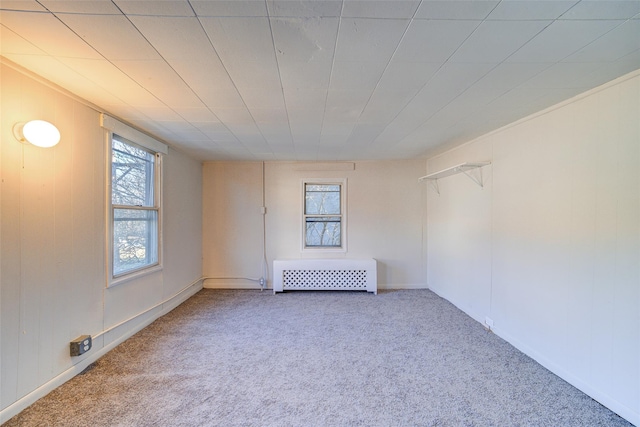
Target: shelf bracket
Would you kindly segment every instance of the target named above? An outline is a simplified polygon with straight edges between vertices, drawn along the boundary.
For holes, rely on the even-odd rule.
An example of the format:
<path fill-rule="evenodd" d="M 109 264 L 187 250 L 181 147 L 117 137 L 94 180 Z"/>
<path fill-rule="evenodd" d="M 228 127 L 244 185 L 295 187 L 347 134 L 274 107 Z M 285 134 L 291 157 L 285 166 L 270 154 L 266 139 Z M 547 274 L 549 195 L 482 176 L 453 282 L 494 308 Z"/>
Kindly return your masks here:
<path fill-rule="evenodd" d="M 419 182 L 426 181 L 430 182 L 430 183 L 438 195 L 440 195 L 438 183 L 438 179 L 462 173 L 482 188 L 484 187 L 482 167 L 491 164 L 490 160 L 485 162 L 463 163 L 419 178 Z"/>
<path fill-rule="evenodd" d="M 470 174 L 470 170 L 462 170 L 462 173 L 482 188 L 483 188 L 483 180 L 482 169 L 480 168 L 476 168 L 471 170 L 477 171 L 477 176 L 474 176 L 471 172 Z"/>
<path fill-rule="evenodd" d="M 439 187 L 438 183 L 438 179 L 431 179 L 433 180 L 429 180 L 429 181 L 431 185 L 438 195 L 440 195 Z"/>

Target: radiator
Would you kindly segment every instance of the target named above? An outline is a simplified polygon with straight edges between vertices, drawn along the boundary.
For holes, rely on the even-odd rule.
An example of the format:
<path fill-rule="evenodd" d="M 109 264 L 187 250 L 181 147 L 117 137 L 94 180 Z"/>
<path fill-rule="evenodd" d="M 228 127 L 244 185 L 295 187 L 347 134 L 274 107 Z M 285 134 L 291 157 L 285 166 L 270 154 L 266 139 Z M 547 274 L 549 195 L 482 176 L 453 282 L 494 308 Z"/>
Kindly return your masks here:
<path fill-rule="evenodd" d="M 377 294 L 377 271 L 375 259 L 297 259 L 293 260 L 275 260 L 273 264 L 273 287 L 274 293 L 289 290 L 361 290 Z"/>

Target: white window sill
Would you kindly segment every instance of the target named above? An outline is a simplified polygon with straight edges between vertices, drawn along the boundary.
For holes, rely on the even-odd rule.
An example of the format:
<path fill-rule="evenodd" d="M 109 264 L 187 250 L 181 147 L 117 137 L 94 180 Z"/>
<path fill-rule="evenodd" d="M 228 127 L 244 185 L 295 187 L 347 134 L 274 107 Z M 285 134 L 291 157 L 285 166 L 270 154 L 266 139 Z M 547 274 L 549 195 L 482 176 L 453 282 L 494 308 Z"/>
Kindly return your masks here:
<path fill-rule="evenodd" d="M 113 278 L 113 276 L 109 281 L 107 287 L 113 287 L 129 281 L 134 280 L 139 278 L 162 270 L 163 268 L 162 264 L 158 264 L 153 266 L 134 271 L 130 273 L 125 273 L 124 275 Z"/>

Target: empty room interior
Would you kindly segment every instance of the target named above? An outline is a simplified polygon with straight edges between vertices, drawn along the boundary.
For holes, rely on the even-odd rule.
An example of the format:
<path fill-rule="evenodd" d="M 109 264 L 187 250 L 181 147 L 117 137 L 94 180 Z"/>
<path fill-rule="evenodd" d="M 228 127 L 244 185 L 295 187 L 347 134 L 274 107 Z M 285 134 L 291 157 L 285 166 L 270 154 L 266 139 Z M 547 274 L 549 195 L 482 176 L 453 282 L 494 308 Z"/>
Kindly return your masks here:
<path fill-rule="evenodd" d="M 330 0 L 158 0 L 1 0 L 0 5 L 1 150 L 0 235 L 0 424 L 9 421 L 98 362 L 163 318 L 206 294 L 211 313 L 227 312 L 260 299 L 265 315 L 253 320 L 265 331 L 282 326 L 282 312 L 317 297 L 337 301 L 356 297 L 370 308 L 394 298 L 400 306 L 369 319 L 371 335 L 426 295 L 449 303 L 486 337 L 504 342 L 628 423 L 640 426 L 640 0 Z M 339 417 L 316 425 L 368 425 Z M 396 417 L 379 425 L 420 425 Z M 239 419 L 235 425 L 270 425 L 268 417 L 258 424 Z M 299 278 L 321 270 L 330 272 L 321 278 Z M 390 343 L 384 347 L 395 353 L 404 343 Z M 346 270 L 359 272 L 356 276 L 334 278 Z M 228 335 L 244 336 L 226 324 Z"/>

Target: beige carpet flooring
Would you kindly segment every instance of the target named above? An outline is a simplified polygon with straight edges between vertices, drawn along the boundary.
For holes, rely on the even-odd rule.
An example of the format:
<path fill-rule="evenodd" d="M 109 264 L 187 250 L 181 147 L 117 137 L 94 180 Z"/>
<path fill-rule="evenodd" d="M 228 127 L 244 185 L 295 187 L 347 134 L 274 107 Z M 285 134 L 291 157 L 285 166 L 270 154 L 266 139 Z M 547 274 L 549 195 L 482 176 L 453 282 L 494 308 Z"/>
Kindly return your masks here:
<path fill-rule="evenodd" d="M 376 295 L 358 292 L 292 292 L 274 295 L 270 292 L 202 290 L 175 310 L 161 318 L 101 358 L 95 364 L 6 423 L 6 427 L 23 426 L 500 426 L 631 426 L 626 421 L 553 374 L 481 326 L 451 304 L 427 290 L 385 291 Z"/>

